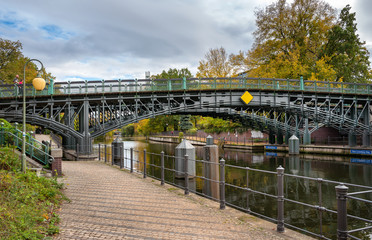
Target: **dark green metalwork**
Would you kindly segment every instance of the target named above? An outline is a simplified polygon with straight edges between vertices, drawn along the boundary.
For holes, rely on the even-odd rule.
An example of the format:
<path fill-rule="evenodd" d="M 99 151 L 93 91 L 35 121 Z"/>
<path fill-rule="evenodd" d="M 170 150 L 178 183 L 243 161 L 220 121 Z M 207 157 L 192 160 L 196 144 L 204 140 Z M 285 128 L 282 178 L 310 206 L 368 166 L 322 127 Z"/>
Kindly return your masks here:
<path fill-rule="evenodd" d="M 284 136 L 287 140 L 290 135 L 296 134 L 298 138 L 306 134 L 304 143 L 308 143 L 312 133 L 321 126 L 330 126 L 346 134 L 363 135 L 367 145 L 372 130 L 369 121 L 371 113 L 369 108 L 371 94 L 370 85 L 364 84 L 283 79 L 253 78 L 236 78 L 146 79 L 85 81 L 71 82 L 50 82 L 48 89 L 40 92 L 32 92 L 31 86 L 27 86 L 27 122 L 36 125 L 45 127 L 62 136 L 65 145 L 74 146 L 79 145 L 81 153 L 89 153 L 91 149 L 91 140 L 96 137 L 125 125 L 144 119 L 166 114 L 194 114 L 234 119 L 244 124 L 266 132 L 271 132 L 275 137 Z M 20 113 L 22 108 L 17 90 L 13 85 L 1 85 L 0 101 L 0 117 L 12 122 L 20 121 Z M 239 99 L 247 89 L 252 94 L 253 99 L 247 106 Z"/>
<path fill-rule="evenodd" d="M 26 135 L 26 154 L 31 158 L 35 160 L 44 165 L 52 163 L 54 159 L 49 153 L 49 146 L 42 143 L 33 138 L 29 135 Z M 22 131 L 17 129 L 5 128 L 2 124 L 0 127 L 0 146 L 9 145 L 14 145 L 17 149 L 22 150 Z"/>

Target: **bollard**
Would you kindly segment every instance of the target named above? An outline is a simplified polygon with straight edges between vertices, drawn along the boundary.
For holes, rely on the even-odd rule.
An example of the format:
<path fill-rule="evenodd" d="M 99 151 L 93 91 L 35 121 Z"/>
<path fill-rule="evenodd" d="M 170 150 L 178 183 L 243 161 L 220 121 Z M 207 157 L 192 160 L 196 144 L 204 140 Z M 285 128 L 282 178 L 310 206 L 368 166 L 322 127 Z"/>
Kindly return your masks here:
<path fill-rule="evenodd" d="M 277 218 L 277 232 L 281 232 L 280 233 L 284 232 L 284 190 L 283 186 L 284 174 L 284 168 L 281 166 L 280 165 L 277 169 L 277 187 L 278 191 L 277 200 L 277 209 L 278 213 Z"/>
<path fill-rule="evenodd" d="M 146 178 L 146 149 L 144 149 L 144 167 L 143 174 L 143 178 Z"/>
<path fill-rule="evenodd" d="M 161 154 L 161 185 L 164 185 L 164 180 L 165 182 L 164 177 L 164 151 L 162 151 Z"/>
<path fill-rule="evenodd" d="M 133 173 L 133 148 L 130 148 L 130 173 Z"/>
<path fill-rule="evenodd" d="M 250 212 L 249 201 L 250 194 L 249 181 L 249 167 L 246 167 L 246 188 L 247 202 L 246 200 L 247 206 L 247 211 Z"/>
<path fill-rule="evenodd" d="M 124 165 L 123 160 L 123 154 L 124 156 L 123 151 L 123 146 L 120 146 L 119 150 L 120 148 L 120 169 L 123 169 L 124 166 L 122 165 Z"/>
<path fill-rule="evenodd" d="M 99 152 L 98 156 L 98 160 L 101 161 L 101 144 L 98 144 L 99 149 L 98 147 L 98 154 Z"/>
<path fill-rule="evenodd" d="M 225 209 L 225 160 L 222 158 L 220 161 L 220 209 Z"/>
<path fill-rule="evenodd" d="M 337 239 L 342 240 L 346 240 L 347 238 L 347 195 L 348 189 L 349 188 L 342 184 L 335 187 L 336 191 L 337 203 Z"/>
<path fill-rule="evenodd" d="M 104 152 L 105 156 L 104 159 L 106 164 L 107 162 L 107 145 L 105 144 Z"/>
<path fill-rule="evenodd" d="M 188 169 L 188 161 L 189 157 L 190 156 L 186 155 L 184 157 L 184 169 L 185 185 L 185 193 L 183 194 L 188 195 L 189 193 L 189 184 Z"/>
<path fill-rule="evenodd" d="M 113 167 L 114 163 L 114 148 L 111 144 L 111 164 Z"/>

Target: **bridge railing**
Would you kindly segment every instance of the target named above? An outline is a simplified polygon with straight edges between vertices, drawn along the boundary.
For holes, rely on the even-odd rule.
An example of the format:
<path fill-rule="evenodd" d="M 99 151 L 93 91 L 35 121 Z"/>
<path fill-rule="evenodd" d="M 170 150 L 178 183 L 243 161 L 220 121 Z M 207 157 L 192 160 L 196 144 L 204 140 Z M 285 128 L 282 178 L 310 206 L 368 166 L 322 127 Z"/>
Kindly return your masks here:
<path fill-rule="evenodd" d="M 285 172 L 284 168 L 278 166 L 277 171 L 271 171 L 244 166 L 226 164 L 222 160 L 218 163 L 202 160 L 197 160 L 185 157 L 180 158 L 162 153 L 154 153 L 132 148 L 125 148 L 120 151 L 120 158 L 114 160 L 109 146 L 99 144 L 99 160 L 141 174 L 144 178 L 148 176 L 158 180 L 162 184 L 167 183 L 185 190 L 185 194 L 191 192 L 219 202 L 222 210 L 227 205 L 248 213 L 276 223 L 278 231 L 283 231 L 285 226 L 322 239 L 346 238 L 359 239 L 364 239 L 368 237 L 372 228 L 372 214 L 370 210 L 372 202 L 372 186 L 366 186 L 292 174 Z M 176 161 L 183 161 L 185 166 L 189 164 L 195 164 L 195 174 L 188 172 L 186 167 L 176 170 Z"/>
<path fill-rule="evenodd" d="M 371 88 L 371 84 L 348 83 L 342 82 L 312 81 L 307 80 L 260 78 L 249 78 L 238 77 L 234 78 L 198 78 L 162 79 L 147 79 L 103 80 L 85 81 L 63 82 L 57 82 L 53 84 L 48 84 L 46 88 L 42 91 L 35 91 L 30 84 L 26 84 L 26 96 L 72 94 L 82 94 L 122 92 L 176 91 L 179 90 L 199 90 L 238 89 L 265 89 L 291 91 L 294 90 L 301 91 L 326 92 L 352 94 L 372 94 Z M 7 97 L 22 96 L 22 89 L 17 85 L 8 85 L 4 84 L 0 86 L 0 97 Z"/>
<path fill-rule="evenodd" d="M 50 148 L 49 146 L 38 141 L 29 135 L 26 135 L 26 155 L 44 165 L 51 164 L 54 159 L 49 153 Z M 9 145 L 13 145 L 22 152 L 22 146 L 23 140 L 21 131 L 17 129 L 13 129 L 7 128 L 0 126 L 0 146 Z"/>

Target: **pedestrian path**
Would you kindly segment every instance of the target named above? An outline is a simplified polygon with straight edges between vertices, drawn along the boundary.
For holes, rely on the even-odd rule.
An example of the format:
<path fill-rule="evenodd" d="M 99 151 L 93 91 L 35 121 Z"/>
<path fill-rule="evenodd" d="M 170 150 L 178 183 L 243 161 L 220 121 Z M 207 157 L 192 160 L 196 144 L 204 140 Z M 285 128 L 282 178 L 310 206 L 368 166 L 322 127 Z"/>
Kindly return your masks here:
<path fill-rule="evenodd" d="M 228 207 L 224 210 L 220 210 L 218 203 L 193 194 L 185 196 L 181 190 L 169 185 L 161 186 L 158 181 L 150 178 L 144 179 L 139 175 L 132 173 L 98 162 L 63 161 L 63 172 L 65 176 L 61 179 L 66 185 L 65 193 L 72 202 L 63 204 L 60 214 L 61 220 L 60 227 L 61 233 L 54 239 L 256 239 L 311 239 L 294 231 L 288 230 L 283 234 L 275 232 L 276 225 L 251 216 Z"/>

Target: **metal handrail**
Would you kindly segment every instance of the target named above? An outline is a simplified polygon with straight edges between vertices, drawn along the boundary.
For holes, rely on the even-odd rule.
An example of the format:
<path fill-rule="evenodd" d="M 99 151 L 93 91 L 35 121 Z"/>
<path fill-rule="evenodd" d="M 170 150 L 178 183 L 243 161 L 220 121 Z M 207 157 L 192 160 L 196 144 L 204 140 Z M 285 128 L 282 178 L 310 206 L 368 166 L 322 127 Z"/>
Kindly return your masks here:
<path fill-rule="evenodd" d="M 30 158 L 37 160 L 43 164 L 46 165 L 46 164 L 50 164 L 54 161 L 54 157 L 49 154 L 49 147 L 46 145 L 29 136 L 29 142 L 26 141 L 26 154 L 28 154 Z M 5 133 L 9 136 L 13 137 L 14 143 L 16 147 L 20 150 L 22 149 L 22 142 L 23 138 L 18 136 L 21 132 L 20 130 L 16 129 L 11 129 L 16 133 L 12 133 L 9 129 L 4 128 L 0 128 L 1 132 L 5 137 Z"/>
<path fill-rule="evenodd" d="M 234 77 L 236 78 L 205 78 L 161 79 L 146 79 L 104 80 L 65 82 L 57 82 L 47 85 L 47 89 L 40 91 L 35 91 L 30 84 L 26 84 L 26 96 L 35 96 L 75 94 L 109 93 L 116 92 L 152 92 L 157 91 L 200 90 L 245 89 L 260 89 L 280 91 L 290 91 L 321 92 L 328 92 L 346 94 L 363 94 L 372 95 L 371 84 L 352 83 L 340 82 L 333 82 L 286 79 L 260 78 Z M 0 97 L 19 97 L 20 93 L 17 86 L 12 84 L 6 84 L 1 86 Z"/>

